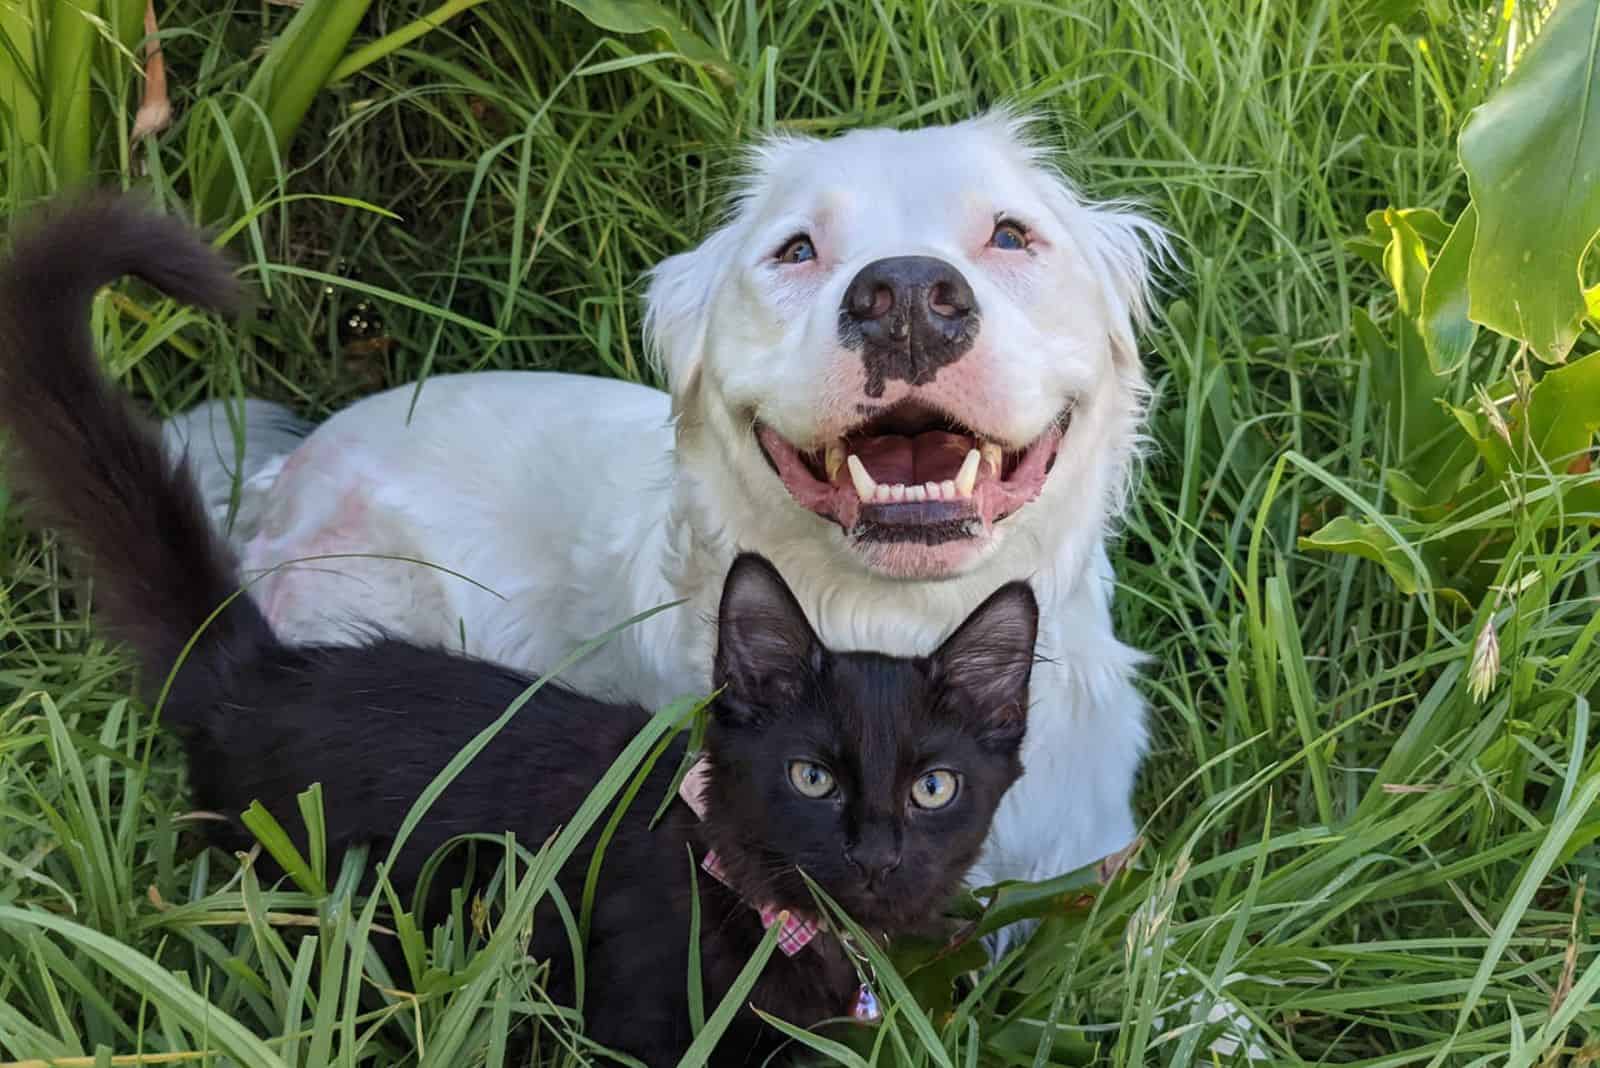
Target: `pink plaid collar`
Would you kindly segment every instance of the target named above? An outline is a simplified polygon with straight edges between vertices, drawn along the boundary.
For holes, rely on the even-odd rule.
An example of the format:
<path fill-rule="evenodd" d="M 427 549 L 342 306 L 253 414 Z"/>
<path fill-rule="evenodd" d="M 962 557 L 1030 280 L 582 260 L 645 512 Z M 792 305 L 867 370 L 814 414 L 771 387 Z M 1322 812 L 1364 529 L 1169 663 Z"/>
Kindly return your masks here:
<path fill-rule="evenodd" d="M 788 956 L 793 956 L 811 942 L 821 928 L 817 922 L 792 910 L 783 910 L 769 904 L 753 903 L 765 930 L 781 922 L 782 928 L 778 937 L 778 947 Z M 679 795 L 697 816 L 703 818 L 705 809 L 704 795 L 709 763 L 701 756 L 686 774 L 679 788 Z M 709 850 L 700 864 L 701 868 L 724 885 L 734 889 L 729 881 L 715 851 Z"/>
<path fill-rule="evenodd" d="M 805 947 L 816 935 L 820 929 L 817 922 L 788 910 L 781 910 L 766 904 L 752 905 L 759 914 L 764 929 L 768 929 L 777 924 L 783 924 L 776 943 L 786 956 L 793 956 Z M 734 889 L 725 874 L 715 851 L 709 850 L 699 866 L 724 885 Z"/>
<path fill-rule="evenodd" d="M 751 905 L 759 913 L 764 929 L 769 929 L 776 923 L 784 924 L 777 940 L 780 949 L 788 956 L 792 957 L 810 943 L 822 928 L 815 920 L 790 910 L 781 910 L 767 904 Z M 705 808 L 704 794 L 709 766 L 702 755 L 691 767 L 680 784 L 679 795 L 696 815 L 703 820 Z M 871 988 L 866 982 L 862 982 L 849 1009 L 850 1016 L 859 1021 L 869 1023 L 880 1019 L 881 1013 Z M 731 890 L 738 891 L 729 883 L 715 850 L 709 850 L 699 866 Z"/>

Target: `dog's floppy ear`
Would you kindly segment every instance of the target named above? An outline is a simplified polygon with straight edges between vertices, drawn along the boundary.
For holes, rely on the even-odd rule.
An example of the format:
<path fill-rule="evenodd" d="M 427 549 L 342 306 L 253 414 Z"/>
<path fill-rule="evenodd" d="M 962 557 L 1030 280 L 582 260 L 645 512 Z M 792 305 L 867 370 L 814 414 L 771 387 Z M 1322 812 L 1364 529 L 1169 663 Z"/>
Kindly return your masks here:
<path fill-rule="evenodd" d="M 1170 260 L 1170 246 L 1166 231 L 1157 223 L 1129 205 L 1116 203 L 1090 204 L 1079 198 L 1058 176 L 1050 175 L 1048 181 L 1057 188 L 1052 198 L 1058 214 L 1075 237 L 1095 277 L 1102 280 L 1113 356 L 1124 364 L 1138 365 L 1137 333 L 1148 325 L 1154 265 Z"/>
<path fill-rule="evenodd" d="M 1137 333 L 1149 323 L 1152 283 L 1155 265 L 1171 261 L 1170 243 L 1166 229 L 1131 205 L 1117 202 L 1091 203 L 1082 198 L 1065 178 L 1046 165 L 1039 165 L 1046 198 L 1052 212 L 1071 235 L 1092 276 L 1100 282 L 1112 354 L 1125 371 L 1138 370 Z"/>
<path fill-rule="evenodd" d="M 758 212 L 772 178 L 792 167 L 796 156 L 817 143 L 814 139 L 790 134 L 771 134 L 744 150 L 729 217 L 694 249 L 666 258 L 650 272 L 645 297 L 644 336 L 651 359 L 665 377 L 676 404 L 692 394 L 702 365 L 711 308 L 717 294 L 741 259 L 748 221 L 753 212 Z"/>
<path fill-rule="evenodd" d="M 676 401 L 690 393 L 701 367 L 711 305 L 738 250 L 735 219 L 712 233 L 694 249 L 668 257 L 650 271 L 645 300 L 644 334 L 648 351 Z"/>

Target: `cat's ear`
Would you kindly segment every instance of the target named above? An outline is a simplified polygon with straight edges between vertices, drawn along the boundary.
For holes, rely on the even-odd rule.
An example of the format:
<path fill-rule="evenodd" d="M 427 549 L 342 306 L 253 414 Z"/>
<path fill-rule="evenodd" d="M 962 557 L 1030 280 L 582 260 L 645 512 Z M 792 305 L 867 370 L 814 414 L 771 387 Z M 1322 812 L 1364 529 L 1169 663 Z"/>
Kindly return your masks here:
<path fill-rule="evenodd" d="M 1015 581 L 1000 588 L 973 611 L 931 658 L 935 680 L 965 716 L 976 718 L 985 735 L 1003 743 L 1018 744 L 1025 733 L 1029 682 L 1034 661 L 1038 626 L 1037 600 L 1027 582 Z"/>
<path fill-rule="evenodd" d="M 760 555 L 746 553 L 736 557 L 723 587 L 717 623 L 717 648 L 714 665 L 714 685 L 725 690 L 727 710 L 762 706 L 794 697 L 821 668 L 825 650 L 793 594 L 775 567 Z"/>

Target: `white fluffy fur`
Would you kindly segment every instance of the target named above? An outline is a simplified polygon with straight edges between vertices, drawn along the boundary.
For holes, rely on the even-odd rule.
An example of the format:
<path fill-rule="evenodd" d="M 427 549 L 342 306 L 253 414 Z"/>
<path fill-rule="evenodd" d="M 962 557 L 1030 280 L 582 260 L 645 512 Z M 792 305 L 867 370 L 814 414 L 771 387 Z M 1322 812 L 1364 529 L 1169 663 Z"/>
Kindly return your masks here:
<path fill-rule="evenodd" d="M 786 137 L 758 147 L 728 221 L 694 250 L 669 258 L 653 272 L 648 297 L 648 333 L 672 394 L 615 381 L 549 373 L 491 372 L 429 380 L 408 423 L 411 386 L 367 399 L 332 417 L 283 462 L 253 466 L 244 513 L 259 522 L 235 530 L 248 569 L 321 554 L 380 553 L 433 563 L 447 572 L 400 560 L 328 559 L 276 572 L 256 588 L 274 623 L 294 638 L 341 640 L 349 622 L 370 619 L 407 634 L 538 671 L 582 641 L 643 610 L 680 597 L 690 602 L 629 630 L 567 676 L 576 686 L 655 704 L 708 689 L 713 613 L 724 571 L 739 548 L 759 550 L 776 562 L 830 646 L 924 655 L 1004 580 L 1030 578 L 1042 605 L 1041 650 L 1022 779 L 1005 801 L 976 880 L 1049 877 L 1125 846 L 1136 832 L 1129 798 L 1145 741 L 1144 705 L 1131 681 L 1139 656 L 1112 635 L 1112 577 L 1103 542 L 1121 504 L 1142 418 L 1145 383 L 1134 341 L 1146 307 L 1148 258 L 1161 232 L 1131 209 L 1087 203 L 1046 162 L 1017 119 L 1002 114 L 909 133 L 867 129 L 825 141 Z M 863 263 L 897 254 L 940 255 L 967 274 L 984 312 L 976 348 L 928 387 L 977 429 L 1015 444 L 1035 438 L 1068 402 L 1074 418 L 1044 491 L 937 578 L 905 578 L 927 564 L 859 550 L 839 529 L 794 503 L 760 454 L 750 426 L 756 417 L 802 447 L 819 444 L 855 418 L 847 409 L 860 380 L 836 335 L 840 293 Z M 1023 220 L 1038 238 L 1037 254 L 1000 258 L 984 247 L 998 212 Z M 819 259 L 805 274 L 774 271 L 773 251 L 797 229 L 813 234 Z"/>

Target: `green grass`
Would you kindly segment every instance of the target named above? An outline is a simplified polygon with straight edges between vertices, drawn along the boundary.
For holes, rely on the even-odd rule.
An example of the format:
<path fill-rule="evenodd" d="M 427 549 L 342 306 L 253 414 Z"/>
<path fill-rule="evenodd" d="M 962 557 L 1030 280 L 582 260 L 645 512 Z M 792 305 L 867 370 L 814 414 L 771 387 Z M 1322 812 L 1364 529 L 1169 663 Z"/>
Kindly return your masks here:
<path fill-rule="evenodd" d="M 647 379 L 638 336 L 640 271 L 706 232 L 741 141 L 780 124 L 811 131 L 950 120 L 1002 99 L 1042 109 L 1089 190 L 1145 201 L 1177 234 L 1183 267 L 1169 276 L 1146 356 L 1156 389 L 1152 451 L 1118 550 L 1120 634 L 1154 655 L 1147 677 L 1157 739 L 1138 793 L 1148 844 L 1134 877 L 1054 915 L 1020 956 L 944 1005 L 911 973 L 890 1023 L 852 1056 L 929 1064 L 1225 1063 L 1206 1015 L 1224 987 L 1275 1063 L 1532 1065 L 1600 1061 L 1600 963 L 1586 916 L 1595 910 L 1600 769 L 1590 712 L 1600 684 L 1595 534 L 1577 521 L 1543 536 L 1537 505 L 1520 503 L 1493 520 L 1513 536 L 1498 569 L 1503 593 L 1473 615 L 1399 592 L 1374 564 L 1299 551 L 1296 539 L 1333 514 L 1396 510 L 1384 491 L 1388 407 L 1352 334 L 1355 308 L 1386 319 L 1393 293 L 1342 244 L 1385 205 L 1461 208 L 1467 192 L 1453 150 L 1463 119 L 1504 73 L 1504 49 L 1485 46 L 1489 14 L 1459 0 L 1177 4 L 1153 0 L 684 3 L 689 25 L 730 60 L 735 80 L 661 55 L 650 38 L 605 36 L 570 7 L 492 0 L 322 96 L 240 244 L 269 290 L 270 315 L 233 334 L 129 302 L 101 307 L 111 365 L 163 411 L 243 388 L 321 415 L 364 393 L 433 373 L 490 367 L 553 368 Z M 196 849 L 177 750 L 129 697 L 124 660 L 91 637 L 47 543 L 25 535 L 2 496 L 0 629 L 0 1061 L 137 1054 L 167 1064 L 181 1051 L 225 1049 L 237 1064 L 499 1064 L 508 1020 L 537 1016 L 541 1057 L 570 1062 L 585 1051 L 570 1014 L 542 1000 L 538 967 L 519 958 L 519 933 L 563 845 L 554 842 L 496 889 L 487 928 L 465 901 L 446 930 L 420 933 L 348 893 L 353 872 L 324 872 L 329 895 L 259 884 L 248 864 Z M 193 159 L 218 150 L 211 106 L 248 81 L 251 55 L 286 9 L 179 1 L 161 6 L 181 120 L 144 159 L 141 183 L 184 203 Z M 385 977 L 364 946 L 398 928 L 427 974 Z M 1468 694 L 1474 641 L 1492 619 L 1501 669 L 1482 704 Z M 1454 387 L 1463 399 L 1516 356 L 1486 338 Z M 356 40 L 380 38 L 433 5 L 376 3 Z M 362 993 L 399 988 L 380 1008 Z"/>

